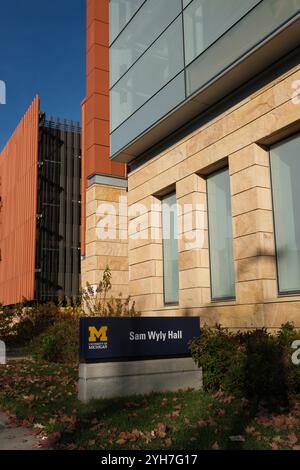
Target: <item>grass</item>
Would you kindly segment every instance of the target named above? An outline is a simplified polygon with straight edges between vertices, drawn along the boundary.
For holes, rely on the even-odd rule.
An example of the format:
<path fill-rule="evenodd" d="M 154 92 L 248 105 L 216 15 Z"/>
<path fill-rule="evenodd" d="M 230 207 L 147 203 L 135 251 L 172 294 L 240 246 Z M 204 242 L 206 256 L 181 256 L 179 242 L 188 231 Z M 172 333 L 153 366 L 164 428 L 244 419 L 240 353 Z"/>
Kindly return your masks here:
<path fill-rule="evenodd" d="M 59 449 L 156 449 L 200 450 L 206 449 L 300 449 L 300 407 L 295 400 L 292 410 L 272 415 L 262 408 L 256 409 L 245 400 L 239 400 L 221 393 L 213 394 L 192 391 L 176 393 L 168 393 L 109 400 L 96 400 L 85 406 L 77 400 L 77 385 L 78 367 L 70 365 L 44 364 L 26 361 L 13 363 L 7 366 L 0 366 L 0 407 L 8 412 L 12 421 L 25 426 L 32 427 L 35 434 L 40 434 L 41 442 Z M 240 436 L 241 442 L 232 441 L 232 436 Z"/>

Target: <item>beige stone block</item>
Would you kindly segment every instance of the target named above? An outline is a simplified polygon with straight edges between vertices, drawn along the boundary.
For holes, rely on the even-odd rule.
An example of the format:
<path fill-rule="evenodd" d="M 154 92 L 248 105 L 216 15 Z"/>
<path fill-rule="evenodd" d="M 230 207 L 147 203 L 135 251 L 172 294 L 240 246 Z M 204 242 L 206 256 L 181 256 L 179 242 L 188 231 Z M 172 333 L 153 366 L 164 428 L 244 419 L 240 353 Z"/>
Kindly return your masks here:
<path fill-rule="evenodd" d="M 275 280 L 252 280 L 254 281 L 236 282 L 236 296 L 238 303 L 257 303 L 274 298 L 276 295 L 276 289 L 277 285 Z"/>
<path fill-rule="evenodd" d="M 284 324 L 288 322 L 293 323 L 296 328 L 300 328 L 300 299 L 291 301 L 287 298 L 280 300 L 284 300 L 276 303 L 276 299 L 273 303 L 268 303 L 263 306 L 264 310 L 265 326 L 269 328 L 280 328 Z"/>
<path fill-rule="evenodd" d="M 232 195 L 234 195 L 246 191 L 255 187 L 261 187 L 271 189 L 270 172 L 268 167 L 255 165 L 245 169 L 231 176 L 231 191 Z"/>
<path fill-rule="evenodd" d="M 187 238 L 191 232 L 195 230 L 208 230 L 208 219 L 207 212 L 199 211 L 194 211 L 186 213 L 178 217 L 178 234 L 181 235 L 187 234 Z"/>
<path fill-rule="evenodd" d="M 269 256 L 257 256 L 257 257 L 242 259 L 236 261 L 236 277 L 237 281 L 244 281 L 266 279 L 276 279 L 276 261 L 275 257 Z"/>
<path fill-rule="evenodd" d="M 99 256 L 98 258 L 97 256 L 98 262 L 98 269 L 104 270 L 108 265 L 112 272 L 113 271 L 128 271 L 129 268 L 128 263 L 128 257 L 126 256 L 122 257 L 120 256 L 116 257 L 112 256 Z"/>
<path fill-rule="evenodd" d="M 268 210 L 263 210 L 259 209 L 253 211 L 242 214 L 233 218 L 233 237 L 236 238 L 251 234 L 258 232 L 266 232 L 273 233 L 273 216 L 272 211 Z"/>
<path fill-rule="evenodd" d="M 136 310 L 141 312 L 146 311 L 152 311 L 158 308 L 164 307 L 163 306 L 163 295 L 161 294 L 147 294 L 149 295 L 132 296 L 132 299 L 135 303 Z M 130 296 L 131 295 L 131 291 L 129 287 Z"/>
<path fill-rule="evenodd" d="M 86 230 L 88 230 L 92 229 L 96 227 L 97 219 L 96 215 L 94 214 L 93 214 L 86 218 Z"/>
<path fill-rule="evenodd" d="M 228 306 L 215 304 L 208 307 L 200 308 L 201 325 L 215 326 L 217 324 L 229 328 L 233 331 L 256 328 L 260 328 L 264 326 L 264 316 L 261 304 L 243 305 L 238 305 L 230 303 Z"/>
<path fill-rule="evenodd" d="M 179 253 L 179 271 L 182 271 L 200 267 L 201 268 L 208 268 L 209 266 L 209 254 L 208 249 L 204 249 L 200 250 L 194 250 L 186 251 Z"/>
<path fill-rule="evenodd" d="M 249 168 L 255 165 L 264 167 L 269 168 L 269 153 L 263 148 L 256 144 L 251 144 L 251 145 L 236 152 L 229 156 L 229 171 L 230 175 L 240 172 L 245 169 Z"/>
<path fill-rule="evenodd" d="M 164 273 L 163 262 L 163 260 L 157 260 L 155 261 L 156 275 L 158 277 L 163 277 Z"/>
<path fill-rule="evenodd" d="M 232 204 L 232 213 L 233 217 L 238 215 L 258 209 L 272 210 L 272 198 L 270 189 L 262 188 L 257 187 L 232 196 L 231 200 Z"/>
<path fill-rule="evenodd" d="M 196 249 L 208 249 L 208 230 L 199 230 L 201 231 L 196 231 L 183 235 L 179 238 L 178 243 L 179 253 L 186 251 L 190 251 Z"/>
<path fill-rule="evenodd" d="M 199 287 L 210 287 L 210 276 L 209 269 L 205 268 L 196 268 L 194 269 L 187 270 L 179 272 L 180 278 L 180 289 L 187 289 Z"/>
<path fill-rule="evenodd" d="M 129 238 L 128 242 L 128 246 L 130 251 L 132 250 L 146 246 L 150 244 L 156 244 L 161 246 L 162 244 L 161 239 L 157 240 L 149 238 L 146 239 L 142 237 L 141 238 L 133 239 L 134 238 Z"/>
<path fill-rule="evenodd" d="M 96 214 L 97 206 L 98 206 L 98 202 L 96 200 L 92 200 L 86 204 L 86 216 L 88 217 L 92 215 Z"/>
<path fill-rule="evenodd" d="M 82 272 L 86 271 L 97 270 L 104 270 L 108 265 L 112 272 L 113 271 L 128 271 L 128 257 L 99 256 L 91 256 L 82 261 Z"/>
<path fill-rule="evenodd" d="M 100 242 L 98 241 L 87 244 L 86 249 L 86 256 L 88 257 L 97 255 L 100 256 L 126 257 L 128 254 L 128 247 L 126 243 L 110 242 L 106 241 Z"/>
<path fill-rule="evenodd" d="M 123 189 L 107 186 L 95 185 L 94 188 L 94 199 L 98 200 L 99 201 L 103 201 L 114 202 L 119 203 L 120 197 L 126 197 L 127 193 L 127 191 Z"/>
<path fill-rule="evenodd" d="M 161 215 L 155 214 L 149 212 L 141 216 L 130 220 L 128 224 L 128 233 L 130 237 L 136 234 L 140 234 L 145 235 L 147 229 L 151 235 L 159 236 L 160 231 L 155 229 L 160 229 L 162 225 Z"/>
<path fill-rule="evenodd" d="M 131 280 L 130 283 L 130 291 L 131 295 L 135 297 L 136 296 L 152 294 L 163 294 L 163 278 L 150 277 L 145 279 Z"/>
<path fill-rule="evenodd" d="M 135 249 L 129 251 L 129 265 L 132 265 L 151 260 L 158 260 L 162 259 L 162 246 L 157 244 L 151 244 Z"/>
<path fill-rule="evenodd" d="M 93 202 L 95 208 L 94 212 L 98 217 L 102 217 L 106 215 L 112 215 L 116 216 L 121 215 L 124 217 L 127 217 L 127 206 L 122 205 L 117 202 L 105 201 L 103 201 L 97 200 Z"/>
<path fill-rule="evenodd" d="M 206 193 L 195 192 L 191 192 L 190 194 L 184 196 L 179 199 L 177 199 L 178 209 L 178 215 L 182 215 L 193 211 L 197 211 L 206 212 L 207 210 L 207 198 Z"/>
<path fill-rule="evenodd" d="M 130 279 L 131 281 L 141 279 L 147 279 L 151 277 L 155 277 L 157 275 L 156 272 L 156 263 L 158 263 L 154 260 L 151 260 L 131 266 L 130 267 L 129 273 Z"/>
<path fill-rule="evenodd" d="M 150 162 L 148 162 L 144 165 L 139 170 L 129 174 L 129 191 L 139 186 L 144 184 L 151 179 L 161 173 L 166 171 L 173 166 L 178 164 L 186 158 L 186 147 L 184 143 L 180 143 L 173 146 L 168 149 L 169 150 L 163 152 Z"/>
<path fill-rule="evenodd" d="M 200 288 L 191 288 L 187 289 L 180 289 L 179 294 L 180 302 L 180 307 L 184 309 L 189 308 L 193 308 L 199 307 L 203 304 L 202 289 Z"/>
<path fill-rule="evenodd" d="M 111 280 L 112 284 L 112 286 L 117 285 L 128 285 L 129 281 L 129 273 L 128 271 L 124 271 L 112 270 L 111 272 L 112 276 Z M 103 270 L 102 273 L 103 275 Z"/>
<path fill-rule="evenodd" d="M 206 179 L 196 174 L 192 174 L 182 179 L 176 183 L 176 191 L 177 199 L 179 202 L 181 198 L 188 195 L 193 192 L 202 193 L 206 194 Z"/>
<path fill-rule="evenodd" d="M 81 272 L 82 274 L 87 272 L 90 271 L 99 269 L 98 264 L 98 257 L 96 256 L 90 256 L 92 257 L 85 258 L 85 259 L 81 261 Z"/>
<path fill-rule="evenodd" d="M 234 240 L 234 254 L 235 260 L 260 256 L 275 256 L 275 247 L 274 238 L 273 234 L 260 232 L 255 234 L 249 235 L 235 239 Z"/>
<path fill-rule="evenodd" d="M 113 228 L 105 229 L 101 227 L 95 227 L 97 228 L 90 229 L 86 231 L 86 243 L 88 244 L 93 242 L 100 243 L 120 243 L 127 244 L 128 242 L 127 235 L 128 237 L 127 231 Z"/>

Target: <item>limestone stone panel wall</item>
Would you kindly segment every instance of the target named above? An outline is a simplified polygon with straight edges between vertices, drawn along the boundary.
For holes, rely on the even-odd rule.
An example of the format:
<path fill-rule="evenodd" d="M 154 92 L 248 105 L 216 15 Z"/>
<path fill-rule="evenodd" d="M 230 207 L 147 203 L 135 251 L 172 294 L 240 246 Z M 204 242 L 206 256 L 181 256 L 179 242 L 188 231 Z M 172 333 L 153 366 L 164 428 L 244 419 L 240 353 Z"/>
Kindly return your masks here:
<path fill-rule="evenodd" d="M 263 325 L 275 328 L 291 318 L 300 327 L 300 297 L 278 297 L 277 288 L 276 259 L 268 146 L 266 142 L 278 142 L 284 134 L 295 132 L 295 127 L 300 120 L 300 106 L 293 101 L 294 83 L 300 79 L 300 66 L 296 66 L 266 86 L 198 129 L 131 173 L 128 179 L 128 197 L 130 206 L 143 202 L 148 204 L 167 188 L 176 188 L 178 202 L 184 204 L 202 204 L 204 214 L 203 223 L 203 243 L 200 249 L 186 249 L 184 239 L 179 241 L 180 300 L 178 306 L 164 307 L 163 300 L 162 240 L 129 241 L 128 257 L 130 268 L 129 290 L 144 315 L 200 315 L 205 323 L 212 324 L 218 323 L 234 328 L 249 328 Z M 213 170 L 225 165 L 229 167 L 231 188 L 234 258 L 236 278 L 236 300 L 228 302 L 212 302 L 210 296 L 209 259 L 205 177 Z M 178 222 L 180 229 L 181 223 L 180 216 Z"/>
<path fill-rule="evenodd" d="M 86 286 L 87 282 L 92 285 L 97 285 L 102 278 L 103 272 L 107 265 L 110 267 L 112 274 L 112 287 L 111 295 L 116 296 L 120 294 L 125 298 L 129 295 L 128 284 L 128 251 L 127 228 L 127 213 L 126 206 L 120 197 L 127 198 L 127 191 L 122 188 L 98 184 L 93 184 L 87 191 L 86 205 L 87 213 L 86 236 L 86 256 L 82 263 L 82 284 L 83 288 Z M 100 237 L 99 224 L 103 219 L 102 214 L 103 211 L 99 212 L 99 207 L 104 204 L 103 209 L 105 211 L 105 215 L 115 217 L 116 234 L 106 239 Z"/>

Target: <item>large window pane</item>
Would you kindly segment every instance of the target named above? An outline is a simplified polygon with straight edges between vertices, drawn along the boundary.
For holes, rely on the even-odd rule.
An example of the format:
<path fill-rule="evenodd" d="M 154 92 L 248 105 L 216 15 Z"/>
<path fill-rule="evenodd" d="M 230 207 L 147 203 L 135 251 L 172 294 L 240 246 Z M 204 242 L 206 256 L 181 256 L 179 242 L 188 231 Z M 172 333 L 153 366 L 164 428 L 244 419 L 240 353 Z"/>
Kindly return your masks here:
<path fill-rule="evenodd" d="M 110 0 L 110 42 L 112 42 L 121 31 L 144 2 L 146 0 Z M 103 1 L 99 0 L 97 1 Z"/>
<path fill-rule="evenodd" d="M 185 39 L 185 50 L 186 64 L 188 64 L 205 50 L 253 7 L 261 0 L 194 0 L 190 6 L 185 10 L 184 15 Z"/>
<path fill-rule="evenodd" d="M 209 229 L 210 261 L 212 298 L 216 299 L 235 298 L 235 282 L 233 252 L 232 221 L 231 208 L 230 181 L 228 169 L 224 169 L 215 173 L 208 177 L 207 181 L 208 203 Z"/>
<path fill-rule="evenodd" d="M 124 124 L 114 131 L 111 135 L 111 155 L 114 155 L 145 130 L 149 128 L 185 99 L 185 88 L 184 71 L 183 71 L 178 75 L 135 113 L 124 122 Z"/>
<path fill-rule="evenodd" d="M 111 131 L 112 131 L 148 100 L 183 69 L 182 23 L 180 16 L 153 45 L 148 50 L 115 86 L 111 89 Z"/>
<path fill-rule="evenodd" d="M 300 0 L 295 0 L 284 2 L 284 9 L 282 0 L 264 0 L 252 11 L 247 15 L 231 29 L 221 38 L 200 55 L 200 57 L 190 64 L 186 70 L 187 86 L 187 93 L 188 95 L 200 89 L 242 57 L 249 51 L 266 38 L 279 27 L 288 20 L 288 18 L 294 16 L 300 7 Z"/>
<path fill-rule="evenodd" d="M 177 194 L 173 193 L 164 198 L 162 202 L 162 214 L 163 236 L 163 254 L 164 276 L 164 300 L 166 304 L 171 303 L 178 303 L 179 299 L 179 278 L 178 255 L 177 214 L 176 195 Z"/>
<path fill-rule="evenodd" d="M 271 148 L 271 163 L 273 195 L 276 241 L 279 289 L 281 293 L 287 293 L 296 291 L 300 291 L 300 187 L 299 183 L 300 167 L 300 134 Z"/>
<path fill-rule="evenodd" d="M 181 9 L 181 0 L 148 0 L 133 19 L 125 30 L 121 34 L 112 46 L 110 50 L 110 69 L 111 87 L 128 69 L 147 49 L 155 40 L 180 13 Z"/>

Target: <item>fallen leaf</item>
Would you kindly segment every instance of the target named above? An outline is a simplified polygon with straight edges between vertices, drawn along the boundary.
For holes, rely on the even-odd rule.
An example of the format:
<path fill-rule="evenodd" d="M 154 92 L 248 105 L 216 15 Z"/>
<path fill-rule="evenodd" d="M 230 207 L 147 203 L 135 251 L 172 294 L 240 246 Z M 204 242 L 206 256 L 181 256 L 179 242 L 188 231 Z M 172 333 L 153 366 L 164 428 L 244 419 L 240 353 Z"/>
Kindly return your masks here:
<path fill-rule="evenodd" d="M 294 433 L 292 433 L 288 435 L 288 441 L 291 446 L 293 446 L 297 443 L 298 439 L 297 435 Z"/>
<path fill-rule="evenodd" d="M 116 442 L 118 445 L 122 445 L 126 444 L 126 440 L 121 438 L 122 439 L 118 439 Z"/>
<path fill-rule="evenodd" d="M 156 429 L 157 431 L 157 433 L 158 437 L 163 438 L 166 436 L 166 425 L 162 424 L 164 423 L 159 423 Z"/>

